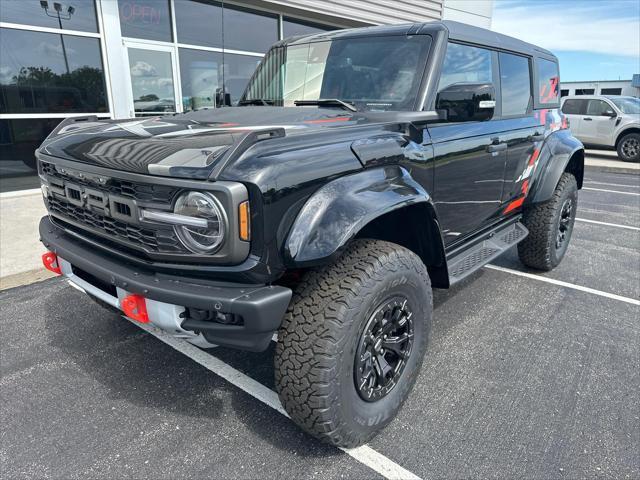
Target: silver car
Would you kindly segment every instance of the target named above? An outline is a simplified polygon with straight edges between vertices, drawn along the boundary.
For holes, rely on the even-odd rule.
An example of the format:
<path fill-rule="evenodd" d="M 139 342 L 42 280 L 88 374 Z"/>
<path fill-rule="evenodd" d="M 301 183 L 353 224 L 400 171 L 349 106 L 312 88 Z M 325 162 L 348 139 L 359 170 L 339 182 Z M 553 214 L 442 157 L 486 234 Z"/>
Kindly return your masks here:
<path fill-rule="evenodd" d="M 640 153 L 640 99 L 626 96 L 585 96 L 565 96 L 562 101 L 562 112 L 568 117 L 570 129 L 575 137 L 582 141 L 585 145 L 597 148 L 615 148 L 620 159 L 624 161 L 638 161 Z"/>

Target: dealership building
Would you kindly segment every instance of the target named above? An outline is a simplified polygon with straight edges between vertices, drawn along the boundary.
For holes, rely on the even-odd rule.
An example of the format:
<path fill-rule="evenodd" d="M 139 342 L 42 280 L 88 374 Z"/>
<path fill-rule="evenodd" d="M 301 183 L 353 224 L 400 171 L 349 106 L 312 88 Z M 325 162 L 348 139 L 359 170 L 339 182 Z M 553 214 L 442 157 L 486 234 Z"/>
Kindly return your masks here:
<path fill-rule="evenodd" d="M 0 0 L 0 192 L 37 187 L 33 150 L 62 119 L 79 114 L 118 119 L 235 105 L 256 66 L 271 44 L 289 36 L 346 28 L 383 24 L 421 22 L 446 18 L 490 28 L 493 0 L 273 0 L 236 1 L 184 0 Z"/>

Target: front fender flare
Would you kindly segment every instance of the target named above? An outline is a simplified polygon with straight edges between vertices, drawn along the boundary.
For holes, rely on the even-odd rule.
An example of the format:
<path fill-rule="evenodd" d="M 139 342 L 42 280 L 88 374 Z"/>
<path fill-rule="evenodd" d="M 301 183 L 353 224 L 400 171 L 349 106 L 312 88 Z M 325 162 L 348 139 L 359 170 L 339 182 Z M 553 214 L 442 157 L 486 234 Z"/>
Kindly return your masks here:
<path fill-rule="evenodd" d="M 431 211 L 435 212 L 430 195 L 403 168 L 396 165 L 363 170 L 357 173 L 344 176 L 330 182 L 314 193 L 307 201 L 298 214 L 285 243 L 285 260 L 290 266 L 299 267 L 316 265 L 330 261 L 337 257 L 348 243 L 367 224 L 382 215 L 403 207 L 423 202 L 429 205 Z M 424 218 L 425 223 L 430 219 Z"/>

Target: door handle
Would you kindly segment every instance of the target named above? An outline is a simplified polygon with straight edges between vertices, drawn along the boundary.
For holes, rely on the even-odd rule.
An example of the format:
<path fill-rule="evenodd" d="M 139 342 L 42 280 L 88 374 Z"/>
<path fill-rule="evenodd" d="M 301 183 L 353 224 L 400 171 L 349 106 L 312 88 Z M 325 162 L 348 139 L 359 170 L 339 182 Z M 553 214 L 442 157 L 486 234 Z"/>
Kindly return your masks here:
<path fill-rule="evenodd" d="M 588 117 L 584 117 L 583 120 L 588 121 L 592 121 L 592 118 Z"/>
<path fill-rule="evenodd" d="M 540 134 L 536 132 L 535 134 L 529 136 L 528 139 L 528 140 L 532 142 L 536 142 L 543 141 L 544 139 L 544 134 Z"/>
<path fill-rule="evenodd" d="M 492 144 L 488 146 L 487 147 L 487 152 L 490 153 L 498 152 L 507 150 L 507 144 L 505 143 L 501 143 L 497 144 Z"/>

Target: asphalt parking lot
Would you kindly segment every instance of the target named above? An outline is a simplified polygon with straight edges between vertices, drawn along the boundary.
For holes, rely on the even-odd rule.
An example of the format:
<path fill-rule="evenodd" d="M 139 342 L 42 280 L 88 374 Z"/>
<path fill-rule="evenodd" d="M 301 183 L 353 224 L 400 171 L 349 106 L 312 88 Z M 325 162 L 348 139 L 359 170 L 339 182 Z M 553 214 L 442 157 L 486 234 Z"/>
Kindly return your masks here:
<path fill-rule="evenodd" d="M 513 251 L 449 291 L 434 292 L 435 317 L 430 345 L 418 383 L 397 419 L 365 448 L 348 453 L 322 444 L 301 432 L 278 409 L 273 394 L 273 348 L 259 355 L 218 348 L 205 352 L 173 342 L 183 353 L 116 315 L 101 308 L 59 278 L 0 292 L 1 364 L 0 465 L 3 477 L 90 478 L 134 477 L 139 478 L 367 478 L 417 476 L 423 478 L 572 478 L 585 477 L 640 478 L 640 188 L 638 176 L 587 171 L 572 242 L 565 260 L 557 270 L 543 274 L 531 272 L 519 263 Z"/>

